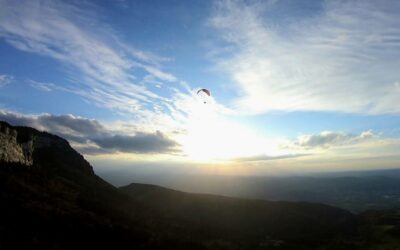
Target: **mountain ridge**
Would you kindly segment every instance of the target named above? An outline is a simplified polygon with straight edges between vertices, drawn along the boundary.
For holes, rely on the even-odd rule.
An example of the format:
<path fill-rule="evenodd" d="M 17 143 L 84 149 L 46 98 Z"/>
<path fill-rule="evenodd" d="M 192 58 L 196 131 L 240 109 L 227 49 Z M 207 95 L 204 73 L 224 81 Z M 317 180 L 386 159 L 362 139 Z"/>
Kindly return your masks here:
<path fill-rule="evenodd" d="M 0 249 L 64 249 L 89 248 L 108 249 L 112 248 L 123 249 L 262 249 L 357 249 L 361 242 L 352 240 L 357 233 L 358 220 L 356 216 L 345 210 L 325 205 L 303 202 L 274 202 L 218 196 L 206 194 L 192 194 L 150 185 L 132 184 L 124 188 L 116 188 L 96 175 L 91 165 L 62 138 L 30 128 L 12 126 L 2 121 L 0 133 L 0 198 Z M 25 153 L 23 143 L 31 145 Z M 10 158 L 10 152 L 17 152 L 14 156 Z"/>

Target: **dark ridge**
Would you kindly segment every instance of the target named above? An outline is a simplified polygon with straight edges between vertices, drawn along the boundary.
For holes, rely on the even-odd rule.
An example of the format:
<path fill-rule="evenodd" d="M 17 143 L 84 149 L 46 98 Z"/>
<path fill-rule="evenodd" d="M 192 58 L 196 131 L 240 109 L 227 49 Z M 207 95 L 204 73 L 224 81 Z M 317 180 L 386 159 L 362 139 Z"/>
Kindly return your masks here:
<path fill-rule="evenodd" d="M 193 227 L 197 227 L 207 231 L 224 232 L 228 235 L 235 235 L 244 241 L 248 238 L 262 237 L 262 235 L 269 235 L 285 241 L 310 239 L 323 241 L 335 235 L 340 231 L 348 233 L 354 228 L 354 215 L 347 211 L 326 205 L 303 202 L 271 202 L 267 201 L 235 198 L 205 194 L 192 194 L 159 187 L 154 185 L 140 184 L 131 184 L 120 189 L 137 201 L 165 215 L 180 221 L 184 221 Z"/>
<path fill-rule="evenodd" d="M 275 202 L 235 198 L 203 194 L 192 194 L 146 184 L 132 184 L 118 189 L 98 177 L 90 165 L 81 155 L 71 148 L 67 141 L 59 137 L 27 127 L 14 127 L 0 121 L 0 150 L 12 152 L 28 148 L 32 152 L 33 163 L 28 166 L 17 159 L 26 155 L 18 154 L 8 162 L 0 159 L 0 249 L 206 249 L 365 249 L 370 245 L 378 244 L 381 237 L 369 237 L 376 234 L 376 223 L 390 223 L 392 230 L 385 237 L 393 237 L 397 235 L 395 211 L 389 216 L 373 213 L 358 217 L 345 210 L 321 204 L 301 202 Z"/>

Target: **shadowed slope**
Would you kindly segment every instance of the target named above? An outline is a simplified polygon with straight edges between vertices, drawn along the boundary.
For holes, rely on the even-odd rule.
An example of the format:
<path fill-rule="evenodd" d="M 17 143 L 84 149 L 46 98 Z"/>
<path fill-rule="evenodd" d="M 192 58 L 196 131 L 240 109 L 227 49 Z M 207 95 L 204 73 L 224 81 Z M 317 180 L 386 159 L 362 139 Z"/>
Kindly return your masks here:
<path fill-rule="evenodd" d="M 283 242 L 295 242 L 301 245 L 312 245 L 318 242 L 323 243 L 342 233 L 348 233 L 355 227 L 352 223 L 354 216 L 347 211 L 325 205 L 300 202 L 295 203 L 289 202 L 271 202 L 267 201 L 235 198 L 214 195 L 185 193 L 152 185 L 142 184 L 131 184 L 120 189 L 142 204 L 161 213 L 172 220 L 177 220 L 191 227 L 210 234 L 219 234 L 229 238 L 237 238 L 244 242 L 249 239 L 256 239 L 260 242 L 267 239 L 274 239 Z"/>
<path fill-rule="evenodd" d="M 328 246 L 336 250 L 339 237 L 346 237 L 354 228 L 355 217 L 347 211 L 324 205 L 305 203 L 274 202 L 240 199 L 218 196 L 185 193 L 149 185 L 133 184 L 119 190 L 95 175 L 89 163 L 80 155 L 62 138 L 30 128 L 22 127 L 14 127 L 2 122 L 0 128 L 0 249 L 80 249 L 84 248 L 105 249 L 261 249 L 269 248 L 288 249 L 307 249 Z"/>

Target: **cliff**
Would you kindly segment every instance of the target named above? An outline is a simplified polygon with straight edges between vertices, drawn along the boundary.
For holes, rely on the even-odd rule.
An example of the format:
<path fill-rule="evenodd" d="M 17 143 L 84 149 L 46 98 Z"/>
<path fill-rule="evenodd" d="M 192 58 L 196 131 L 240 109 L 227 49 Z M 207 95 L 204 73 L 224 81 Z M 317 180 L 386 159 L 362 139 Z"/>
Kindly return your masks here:
<path fill-rule="evenodd" d="M 33 167 L 59 169 L 66 168 L 67 172 L 73 169 L 89 174 L 94 174 L 93 170 L 89 163 L 78 153 L 72 148 L 66 140 L 57 136 L 28 127 L 12 126 L 5 122 L 0 121 L 0 162 L 7 164 L 14 163 L 30 167 Z"/>

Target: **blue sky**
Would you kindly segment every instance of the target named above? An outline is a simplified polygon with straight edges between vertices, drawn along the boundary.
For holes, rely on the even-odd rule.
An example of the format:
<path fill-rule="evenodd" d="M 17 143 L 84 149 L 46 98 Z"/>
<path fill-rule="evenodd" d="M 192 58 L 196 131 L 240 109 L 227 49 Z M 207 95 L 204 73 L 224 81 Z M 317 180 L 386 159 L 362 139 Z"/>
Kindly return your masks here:
<path fill-rule="evenodd" d="M 242 1 L 238 0 L 188 1 L 18 1 L 0 0 L 0 118 L 16 125 L 28 125 L 66 137 L 74 148 L 84 154 L 95 166 L 107 159 L 113 161 L 113 165 L 137 165 L 144 162 L 165 165 L 193 164 L 193 168 L 200 172 L 215 171 L 228 174 L 257 174 L 270 173 L 272 169 L 292 171 L 315 171 L 398 167 L 400 143 L 400 74 L 400 21 L 397 17 L 400 7 L 397 1 L 327 1 Z M 196 94 L 199 88 L 211 89 L 212 96 L 205 106 Z"/>

